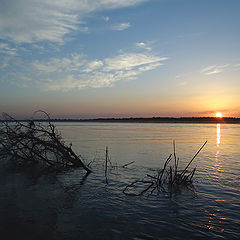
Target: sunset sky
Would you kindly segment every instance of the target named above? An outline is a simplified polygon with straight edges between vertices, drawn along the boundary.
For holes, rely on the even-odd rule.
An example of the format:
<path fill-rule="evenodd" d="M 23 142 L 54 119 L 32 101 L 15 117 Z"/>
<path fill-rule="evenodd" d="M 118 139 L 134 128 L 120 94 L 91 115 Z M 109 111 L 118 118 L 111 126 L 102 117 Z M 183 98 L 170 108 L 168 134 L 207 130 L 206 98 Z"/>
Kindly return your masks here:
<path fill-rule="evenodd" d="M 51 113 L 51 117 L 68 118 L 126 117 L 140 117 L 167 116 L 171 117 L 194 116 L 215 116 L 216 112 L 220 112 L 227 117 L 240 117 L 240 0 L 234 0 L 47 0 L 0 0 L 0 110 L 21 118 L 30 117 L 34 111 L 41 109 Z"/>

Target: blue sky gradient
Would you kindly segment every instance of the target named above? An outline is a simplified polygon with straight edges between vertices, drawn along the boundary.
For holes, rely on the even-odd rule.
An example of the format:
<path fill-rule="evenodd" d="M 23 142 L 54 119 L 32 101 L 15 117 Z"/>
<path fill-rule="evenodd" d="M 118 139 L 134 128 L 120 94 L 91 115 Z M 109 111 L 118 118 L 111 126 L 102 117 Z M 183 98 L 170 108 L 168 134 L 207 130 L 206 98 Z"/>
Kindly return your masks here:
<path fill-rule="evenodd" d="M 239 93 L 240 87 L 240 30 L 239 26 L 240 18 L 240 1 L 236 0 L 100 0 L 85 1 L 81 0 L 40 1 L 23 0 L 0 0 L 0 110 L 11 114 L 17 117 L 30 117 L 34 111 L 41 109 L 50 113 L 54 117 L 80 118 L 113 117 L 192 116 L 214 116 L 219 110 L 225 116 L 240 117 L 239 107 L 240 103 Z"/>

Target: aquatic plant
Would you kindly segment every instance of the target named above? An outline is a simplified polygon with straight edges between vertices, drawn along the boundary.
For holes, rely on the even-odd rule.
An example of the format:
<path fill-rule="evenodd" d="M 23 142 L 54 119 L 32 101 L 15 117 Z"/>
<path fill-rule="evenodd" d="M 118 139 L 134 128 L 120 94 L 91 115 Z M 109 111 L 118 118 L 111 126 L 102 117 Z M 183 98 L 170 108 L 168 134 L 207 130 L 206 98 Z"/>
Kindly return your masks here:
<path fill-rule="evenodd" d="M 207 141 L 202 145 L 183 170 L 179 170 L 179 159 L 176 154 L 176 148 L 175 141 L 173 141 L 173 148 L 174 152 L 167 158 L 162 169 L 156 170 L 156 174 L 152 175 L 148 174 L 145 178 L 140 180 L 136 180 L 124 188 L 123 193 L 127 195 L 131 195 L 138 196 L 142 195 L 148 191 L 150 196 L 154 191 L 163 192 L 171 194 L 176 191 L 182 186 L 188 186 L 192 185 L 193 181 L 193 177 L 196 171 L 196 167 L 191 170 L 189 170 L 190 165 L 203 148 L 207 143 Z M 172 159 L 174 159 L 174 165 L 169 167 L 169 164 Z"/>
<path fill-rule="evenodd" d="M 5 113 L 3 114 L 4 120 L 1 121 L 0 130 L 0 155 L 8 158 L 12 162 L 19 166 L 24 166 L 32 164 L 38 164 L 45 169 L 47 169 L 59 172 L 67 168 L 75 168 L 80 167 L 84 169 L 87 173 L 91 172 L 90 168 L 85 165 L 80 155 L 77 155 L 72 149 L 71 143 L 68 147 L 64 142 L 60 133 L 50 120 L 49 115 L 43 111 L 38 111 L 34 113 L 43 113 L 47 118 L 46 122 L 26 121 L 22 122 L 17 120 Z"/>

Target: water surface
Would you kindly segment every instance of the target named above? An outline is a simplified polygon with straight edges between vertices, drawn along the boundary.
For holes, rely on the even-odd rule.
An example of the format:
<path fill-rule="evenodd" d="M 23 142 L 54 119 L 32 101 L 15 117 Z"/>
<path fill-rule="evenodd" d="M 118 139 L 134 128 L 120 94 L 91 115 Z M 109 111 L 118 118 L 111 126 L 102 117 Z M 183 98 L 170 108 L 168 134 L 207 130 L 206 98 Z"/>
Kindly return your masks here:
<path fill-rule="evenodd" d="M 92 162 L 93 173 L 83 180 L 84 171 L 80 169 L 68 172 L 57 176 L 45 176 L 35 179 L 33 171 L 11 171 L 1 167 L 0 184 L 0 229 L 2 234 L 6 235 L 11 239 L 187 239 L 240 239 L 240 197 L 240 146 L 239 142 L 240 130 L 239 125 L 224 124 L 173 124 L 97 123 L 65 123 L 56 123 L 56 124 L 66 142 L 73 144 L 73 149 L 83 157 L 87 163 Z M 133 197 L 124 195 L 122 191 L 126 185 L 137 179 L 141 178 L 161 167 L 168 156 L 173 151 L 172 140 L 176 141 L 177 153 L 180 159 L 180 165 L 184 167 L 204 142 L 208 140 L 207 145 L 194 161 L 192 167 L 198 166 L 194 181 L 194 188 L 189 189 L 183 188 L 171 197 L 166 193 L 154 194 L 150 196 Z M 108 146 L 111 163 L 119 168 L 109 168 L 107 185 L 104 175 L 105 146 Z M 136 161 L 125 169 L 120 166 L 132 161 Z"/>

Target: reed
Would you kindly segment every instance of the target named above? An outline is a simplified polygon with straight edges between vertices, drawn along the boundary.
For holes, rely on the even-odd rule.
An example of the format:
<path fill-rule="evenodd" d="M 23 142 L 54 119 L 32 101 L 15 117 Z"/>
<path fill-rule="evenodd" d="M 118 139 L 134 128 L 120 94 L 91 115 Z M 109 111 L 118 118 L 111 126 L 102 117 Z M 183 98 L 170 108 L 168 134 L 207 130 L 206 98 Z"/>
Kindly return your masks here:
<path fill-rule="evenodd" d="M 176 145 L 174 140 L 173 143 L 173 154 L 169 155 L 164 164 L 162 169 L 158 170 L 156 174 L 154 175 L 147 174 L 145 178 L 141 180 L 136 180 L 124 188 L 123 193 L 127 195 L 132 195 L 139 196 L 149 191 L 151 195 L 154 191 L 161 192 L 166 192 L 170 194 L 170 195 L 181 187 L 184 186 L 188 186 L 192 185 L 193 181 L 193 177 L 196 171 L 196 167 L 191 170 L 189 168 L 193 161 L 201 151 L 207 143 L 206 140 L 204 143 L 189 162 L 183 170 L 179 170 L 179 159 L 176 154 Z M 145 187 L 141 191 L 137 192 L 134 190 L 138 188 L 138 185 L 144 185 Z M 169 166 L 172 159 L 174 159 L 174 164 Z"/>

